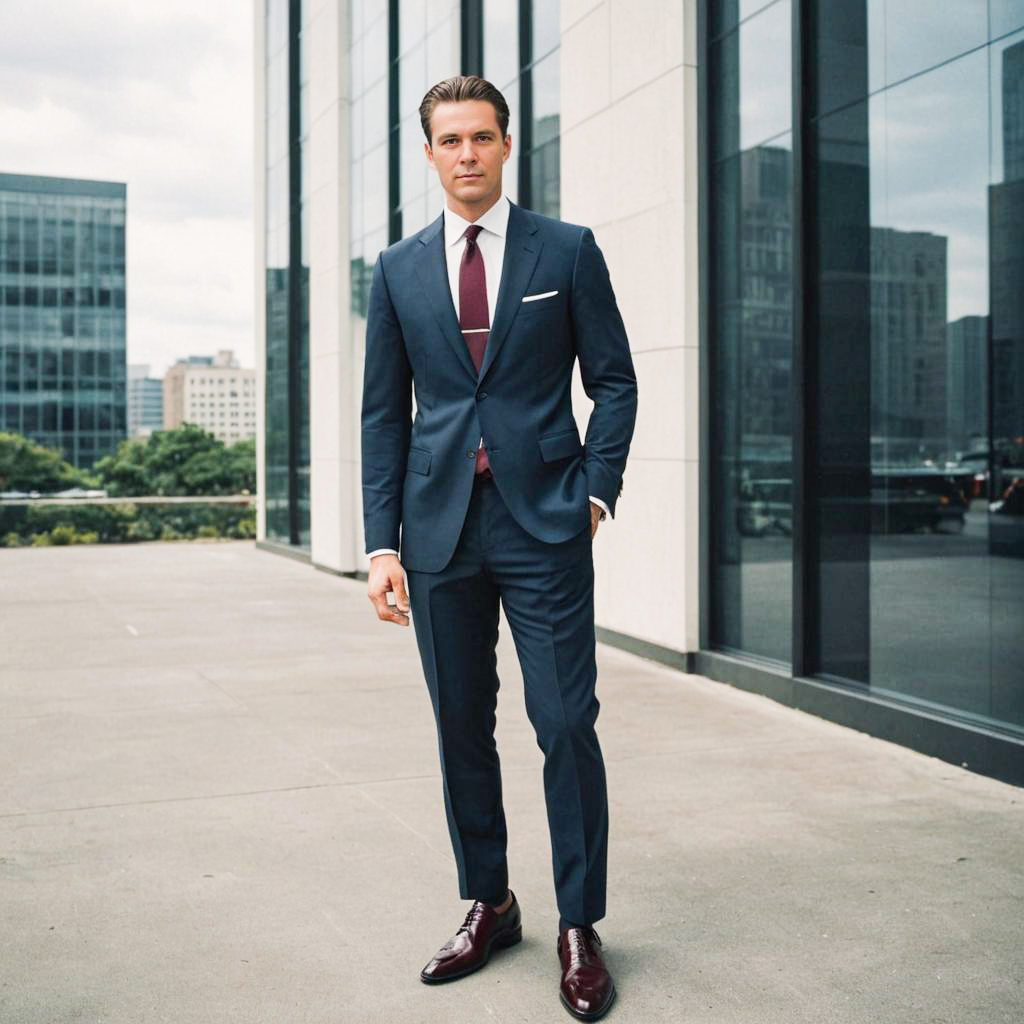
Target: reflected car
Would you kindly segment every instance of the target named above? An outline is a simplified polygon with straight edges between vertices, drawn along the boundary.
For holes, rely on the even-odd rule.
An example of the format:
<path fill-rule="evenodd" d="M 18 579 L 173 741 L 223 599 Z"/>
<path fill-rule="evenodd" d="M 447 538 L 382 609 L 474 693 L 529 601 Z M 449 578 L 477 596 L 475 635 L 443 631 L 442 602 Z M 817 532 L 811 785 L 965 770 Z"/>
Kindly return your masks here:
<path fill-rule="evenodd" d="M 970 497 L 975 487 L 971 471 L 946 471 L 927 468 L 876 468 L 872 472 L 872 532 L 886 534 L 912 532 L 923 529 L 935 532 L 961 532 L 964 528 Z"/>

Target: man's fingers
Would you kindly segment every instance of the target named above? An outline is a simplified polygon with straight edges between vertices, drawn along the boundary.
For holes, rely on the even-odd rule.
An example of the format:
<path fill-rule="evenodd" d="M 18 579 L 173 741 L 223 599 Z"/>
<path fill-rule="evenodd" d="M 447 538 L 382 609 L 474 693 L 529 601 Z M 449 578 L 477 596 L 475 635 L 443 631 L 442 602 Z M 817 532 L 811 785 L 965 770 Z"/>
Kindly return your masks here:
<path fill-rule="evenodd" d="M 397 570 L 390 577 L 391 588 L 394 592 L 398 609 L 403 612 L 408 612 L 409 608 L 409 603 L 405 587 L 404 575 L 401 570 Z"/>
<path fill-rule="evenodd" d="M 408 625 L 409 621 L 409 617 L 400 610 L 388 603 L 386 593 L 375 594 L 372 599 L 379 618 L 383 621 L 388 621 L 403 625 Z"/>
<path fill-rule="evenodd" d="M 403 625 L 409 625 L 409 603 L 406 591 L 404 571 L 396 555 L 379 555 L 372 560 L 369 576 L 368 596 L 375 608 L 379 619 Z M 389 592 L 394 592 L 396 601 L 394 605 L 388 603 L 387 596 Z"/>

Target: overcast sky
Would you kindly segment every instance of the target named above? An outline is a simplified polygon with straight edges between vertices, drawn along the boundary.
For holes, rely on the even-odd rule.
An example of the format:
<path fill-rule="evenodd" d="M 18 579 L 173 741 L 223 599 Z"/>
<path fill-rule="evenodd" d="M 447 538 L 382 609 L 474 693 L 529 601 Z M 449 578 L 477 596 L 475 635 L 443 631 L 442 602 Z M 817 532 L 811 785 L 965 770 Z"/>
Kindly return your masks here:
<path fill-rule="evenodd" d="M 157 377 L 181 355 L 213 355 L 220 348 L 233 348 L 244 366 L 253 366 L 253 12 L 251 0 L 0 0 L 0 171 L 109 180 L 127 183 L 127 362 L 149 364 Z"/>

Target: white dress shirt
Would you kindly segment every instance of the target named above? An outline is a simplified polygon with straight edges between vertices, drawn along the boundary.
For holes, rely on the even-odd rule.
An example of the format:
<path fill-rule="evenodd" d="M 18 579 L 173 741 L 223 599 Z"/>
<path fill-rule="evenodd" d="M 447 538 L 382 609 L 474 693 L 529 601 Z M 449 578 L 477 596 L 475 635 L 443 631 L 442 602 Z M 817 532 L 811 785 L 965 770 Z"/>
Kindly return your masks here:
<path fill-rule="evenodd" d="M 461 263 L 466 244 L 465 231 L 473 222 L 482 228 L 477 237 L 477 244 L 484 261 L 485 275 L 490 325 L 493 324 L 504 259 L 510 201 L 503 195 L 496 203 L 474 222 L 467 221 L 445 205 L 443 210 L 445 254 L 449 284 L 457 319 L 460 312 L 459 283 Z M 398 554 L 394 549 L 384 548 L 371 551 L 368 555 L 369 559 L 379 554 L 389 553 Z M 609 511 L 606 503 L 591 495 L 590 500 L 605 512 Z M 478 445 L 482 445 L 482 437 Z"/>

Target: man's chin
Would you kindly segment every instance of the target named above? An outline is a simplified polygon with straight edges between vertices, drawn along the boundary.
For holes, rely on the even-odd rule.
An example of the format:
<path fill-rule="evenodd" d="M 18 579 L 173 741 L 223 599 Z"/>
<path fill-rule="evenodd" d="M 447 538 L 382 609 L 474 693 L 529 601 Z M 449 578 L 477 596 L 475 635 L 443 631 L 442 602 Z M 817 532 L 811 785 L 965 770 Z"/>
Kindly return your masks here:
<path fill-rule="evenodd" d="M 492 186 L 482 181 L 478 182 L 460 182 L 455 185 L 454 196 L 461 201 L 468 203 L 477 203 L 485 200 L 494 195 L 495 190 Z"/>

